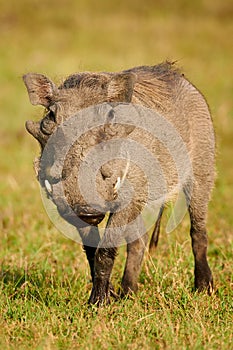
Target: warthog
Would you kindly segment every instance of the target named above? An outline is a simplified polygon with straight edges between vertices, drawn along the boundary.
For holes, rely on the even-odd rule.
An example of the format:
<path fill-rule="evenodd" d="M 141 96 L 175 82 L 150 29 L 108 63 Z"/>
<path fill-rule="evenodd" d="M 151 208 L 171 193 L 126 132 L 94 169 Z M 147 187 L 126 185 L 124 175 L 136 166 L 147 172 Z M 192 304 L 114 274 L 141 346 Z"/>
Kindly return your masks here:
<path fill-rule="evenodd" d="M 40 143 L 42 152 L 41 157 L 34 163 L 42 187 L 46 188 L 47 194 L 56 205 L 61 216 L 78 228 L 90 267 L 93 285 L 89 303 L 98 305 L 109 301 L 109 295 L 115 295 L 110 283 L 110 277 L 118 246 L 123 238 L 127 241 L 127 258 L 121 288 L 122 295 L 137 291 L 138 279 L 145 249 L 148 239 L 141 220 L 141 212 L 149 201 L 148 187 L 151 180 L 156 192 L 155 197 L 163 198 L 159 203 L 159 210 L 151 241 L 150 248 L 157 245 L 162 214 L 166 202 L 172 198 L 178 187 L 184 193 L 190 217 L 192 246 L 195 262 L 195 288 L 200 291 L 207 289 L 210 294 L 213 287 L 212 275 L 207 260 L 207 246 L 206 219 L 210 193 L 214 183 L 215 167 L 215 141 L 213 127 L 209 108 L 203 96 L 172 63 L 167 62 L 151 67 L 145 66 L 133 68 L 119 73 L 91 73 L 87 72 L 70 75 L 59 87 L 42 74 L 28 73 L 23 78 L 32 104 L 45 106 L 47 112 L 40 122 L 27 121 L 26 128 Z M 122 150 L 105 161 L 95 171 L 95 182 L 92 188 L 88 180 L 91 171 L 84 172 L 80 179 L 77 175 L 89 151 L 95 148 L 100 159 L 109 142 L 110 153 L 117 149 Z M 143 167 L 132 159 L 132 150 L 136 143 L 142 146 L 158 159 L 160 170 L 150 162 L 149 178 L 146 178 Z M 63 170 L 59 171 L 59 160 L 72 131 L 74 136 L 79 127 L 79 122 L 94 123 L 76 139 L 72 141 L 62 160 Z M 110 212 L 103 237 L 100 238 L 97 225 L 104 219 L 106 212 Z M 86 192 L 92 197 L 92 190 L 98 194 L 99 203 L 87 201 L 82 191 Z M 134 110 L 141 116 L 136 123 L 144 118 L 146 122 L 141 126 L 137 127 L 131 117 Z M 127 109 L 130 122 L 117 122 L 119 116 Z M 161 130 L 162 122 L 165 127 L 155 140 L 152 130 Z M 175 134 L 179 135 L 179 145 L 183 144 L 184 149 L 178 147 L 173 139 Z M 180 172 L 188 174 L 180 183 Z M 124 157 L 118 156 L 128 150 L 130 155 Z M 87 117 L 96 111 L 96 118 Z M 146 162 L 146 152 L 140 159 Z M 154 112 L 154 123 L 151 117 L 150 111 Z M 63 191 L 61 196 L 59 184 L 62 184 Z M 103 118 L 99 124 L 94 121 L 99 118 Z M 187 158 L 182 158 L 185 148 Z M 160 187 L 165 187 L 167 196 Z M 167 131 L 169 124 L 173 131 Z M 149 110 L 145 118 L 143 112 Z M 46 155 L 43 160 L 43 154 L 46 150 Z"/>

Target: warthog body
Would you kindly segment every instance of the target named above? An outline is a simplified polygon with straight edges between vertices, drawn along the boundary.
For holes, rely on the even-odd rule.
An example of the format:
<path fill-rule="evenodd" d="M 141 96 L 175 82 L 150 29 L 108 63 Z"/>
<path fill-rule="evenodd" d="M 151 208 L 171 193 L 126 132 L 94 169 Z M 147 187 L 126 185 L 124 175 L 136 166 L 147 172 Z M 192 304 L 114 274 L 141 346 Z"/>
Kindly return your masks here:
<path fill-rule="evenodd" d="M 148 235 L 139 233 L 143 231 L 141 220 L 137 218 L 148 199 L 147 182 L 143 169 L 126 159 L 112 159 L 102 165 L 96 175 L 96 188 L 102 199 L 102 204 L 96 203 L 92 206 L 86 202 L 80 191 L 77 174 L 83 159 L 92 147 L 110 140 L 125 139 L 139 143 L 158 158 L 167 186 L 168 192 L 173 193 L 179 181 L 174 161 L 165 146 L 153 138 L 148 131 L 139 129 L 133 125 L 117 124 L 114 120 L 114 109 L 117 104 L 131 104 L 152 109 L 168 121 L 180 136 L 186 147 L 192 168 L 192 178 L 188 177 L 181 185 L 185 194 L 191 223 L 190 231 L 195 262 L 195 287 L 199 290 L 207 289 L 211 292 L 213 285 L 211 272 L 207 262 L 207 245 L 206 222 L 208 204 L 214 181 L 215 145 L 214 134 L 211 117 L 206 101 L 199 91 L 171 64 L 167 62 L 153 67 L 138 67 L 118 73 L 82 73 L 71 75 L 58 87 L 46 77 L 40 74 L 28 74 L 23 77 L 28 91 L 31 103 L 43 105 L 47 110 L 45 117 L 39 122 L 27 122 L 26 128 L 39 142 L 43 151 L 52 135 L 64 125 L 79 111 L 91 106 L 110 106 L 105 123 L 90 130 L 73 143 L 66 155 L 61 176 L 56 173 L 56 160 L 59 156 L 59 142 L 55 146 L 54 153 L 49 168 L 42 172 L 43 165 L 39 159 L 36 166 L 41 182 L 47 189 L 62 216 L 68 221 L 77 226 L 79 231 L 90 266 L 93 284 L 90 303 L 102 303 L 108 300 L 111 290 L 109 281 L 119 242 L 123 237 L 127 242 L 127 259 L 122 284 L 122 294 L 137 291 L 137 283 Z M 119 203 L 127 198 L 127 191 L 117 193 L 118 183 L 124 178 L 132 185 L 132 199 L 126 207 L 118 211 L 109 207 L 105 208 L 105 203 Z M 150 247 L 157 244 L 161 219 L 165 201 L 170 199 L 169 195 L 161 204 Z M 96 225 L 103 220 L 106 211 L 110 211 L 105 233 L 101 240 Z M 56 190 L 56 185 L 59 181 L 63 184 L 65 198 L 71 209 L 71 213 Z M 129 224 L 134 218 L 136 224 L 127 232 L 119 229 L 119 223 Z M 82 219 L 83 225 L 75 221 L 74 215 Z M 163 194 L 157 184 L 156 192 Z M 119 234 L 119 241 L 115 236 Z"/>

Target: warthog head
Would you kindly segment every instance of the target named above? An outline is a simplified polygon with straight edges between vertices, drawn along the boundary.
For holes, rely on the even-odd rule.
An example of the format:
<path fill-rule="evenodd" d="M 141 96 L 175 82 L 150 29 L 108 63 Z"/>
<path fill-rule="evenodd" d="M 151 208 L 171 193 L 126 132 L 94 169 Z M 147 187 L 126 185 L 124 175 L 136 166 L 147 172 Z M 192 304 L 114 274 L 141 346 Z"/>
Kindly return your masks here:
<path fill-rule="evenodd" d="M 132 73 L 109 74 L 105 73 L 96 74 L 86 73 L 72 75 L 65 80 L 63 84 L 58 87 L 44 75 L 31 73 L 23 77 L 25 84 L 27 88 L 30 100 L 33 105 L 43 105 L 46 109 L 45 116 L 39 122 L 31 121 L 26 121 L 26 130 L 38 141 L 43 151 L 51 135 L 55 133 L 58 127 L 79 111 L 93 105 L 97 105 L 106 102 L 113 105 L 118 102 L 130 102 L 132 97 L 135 75 Z M 62 179 L 57 179 L 57 172 L 54 163 L 58 157 L 59 149 L 54 151 L 53 157 L 50 153 L 50 166 L 47 165 L 46 172 L 41 170 L 40 158 L 35 161 L 35 170 L 39 174 L 40 182 L 46 189 L 49 195 L 53 194 L 53 199 L 57 206 L 61 214 L 69 220 L 67 216 L 67 208 L 60 197 L 56 198 L 54 187 L 55 183 L 61 180 L 65 189 L 65 195 L 70 206 L 75 213 L 86 222 L 95 225 L 99 223 L 105 216 L 104 204 L 98 211 L 96 202 L 91 209 L 89 204 L 85 202 L 78 189 L 76 173 L 84 153 L 93 146 L 108 139 L 113 137 L 118 138 L 126 137 L 135 128 L 129 125 L 121 126 L 114 126 L 111 119 L 113 118 L 112 111 L 110 110 L 107 117 L 106 123 L 103 127 L 99 127 L 82 136 L 70 149 L 64 162 L 64 166 L 62 174 Z M 116 196 L 117 185 L 119 187 L 119 180 L 124 174 L 124 170 L 127 164 L 122 164 L 122 169 L 119 168 L 119 161 L 113 172 L 114 164 L 104 164 L 101 168 L 97 177 L 97 182 L 98 192 L 102 197 L 104 201 L 113 201 Z M 62 147 L 61 143 L 60 145 L 55 145 L 55 148 Z"/>

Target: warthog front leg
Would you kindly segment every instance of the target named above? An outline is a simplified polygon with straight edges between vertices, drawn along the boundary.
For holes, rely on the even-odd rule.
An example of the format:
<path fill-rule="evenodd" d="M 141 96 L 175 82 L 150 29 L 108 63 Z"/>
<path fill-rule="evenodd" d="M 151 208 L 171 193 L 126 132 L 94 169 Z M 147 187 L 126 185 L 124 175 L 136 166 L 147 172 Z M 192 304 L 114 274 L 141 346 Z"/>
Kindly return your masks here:
<path fill-rule="evenodd" d="M 93 286 L 89 301 L 90 304 L 102 305 L 104 302 L 108 303 L 110 294 L 112 290 L 110 283 L 110 278 L 114 262 L 117 252 L 117 248 L 123 240 L 125 230 L 125 226 L 119 226 L 120 221 L 120 217 L 121 217 L 119 213 L 110 214 L 106 227 L 104 235 L 100 242 L 97 248 L 95 253 L 94 268 L 94 273 Z"/>
<path fill-rule="evenodd" d="M 126 293 L 137 290 L 137 281 L 147 241 L 147 236 L 140 214 L 132 221 L 128 220 L 128 215 L 130 215 L 130 211 L 128 211 L 123 214 L 119 212 L 111 215 L 108 221 L 104 236 L 100 242 L 95 254 L 95 270 L 93 287 L 89 301 L 89 303 L 99 305 L 109 301 L 110 287 L 110 282 L 109 282 L 118 246 L 119 246 L 125 237 L 128 242 L 128 254 L 125 271 L 122 283 L 124 293 Z M 129 222 L 128 224 L 124 224 L 123 222 Z"/>
<path fill-rule="evenodd" d="M 138 278 L 140 273 L 144 255 L 145 250 L 148 240 L 148 234 L 146 233 L 141 237 L 132 242 L 128 243 L 127 246 L 127 257 L 126 264 L 122 281 L 122 295 L 132 294 L 130 293 L 135 292 L 136 292 L 138 288 Z"/>
<path fill-rule="evenodd" d="M 100 237 L 98 227 L 88 225 L 88 226 L 83 227 L 78 229 L 80 235 L 83 243 L 83 247 L 87 257 L 88 263 L 89 263 L 92 282 L 94 281 L 94 271 L 95 255 L 97 247 L 100 241 Z"/>
<path fill-rule="evenodd" d="M 127 256 L 126 265 L 122 281 L 122 295 L 129 294 L 132 292 L 136 292 L 138 287 L 138 279 L 140 272 L 144 254 L 145 250 L 148 240 L 148 232 L 139 238 L 132 242 L 127 244 Z M 150 251 L 157 246 L 159 237 L 161 220 L 164 208 L 164 205 L 162 205 L 159 212 L 151 238 L 150 245 Z M 145 227 L 141 221 L 141 231 Z"/>
<path fill-rule="evenodd" d="M 97 248 L 95 256 L 95 271 L 92 291 L 89 300 L 89 304 L 95 304 L 98 306 L 109 302 L 110 290 L 110 277 L 114 262 L 117 251 L 116 247 L 111 248 Z"/>

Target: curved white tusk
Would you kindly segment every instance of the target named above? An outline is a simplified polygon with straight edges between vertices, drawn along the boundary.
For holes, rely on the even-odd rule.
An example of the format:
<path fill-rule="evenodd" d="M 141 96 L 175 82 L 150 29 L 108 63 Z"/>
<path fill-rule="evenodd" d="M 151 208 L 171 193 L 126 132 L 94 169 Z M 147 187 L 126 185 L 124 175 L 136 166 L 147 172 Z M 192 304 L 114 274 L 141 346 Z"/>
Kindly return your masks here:
<path fill-rule="evenodd" d="M 117 181 L 114 187 L 114 191 L 116 192 L 120 189 L 121 185 L 121 178 L 119 177 L 117 177 Z"/>
<path fill-rule="evenodd" d="M 116 195 L 119 189 L 120 189 L 124 182 L 127 175 L 130 163 L 129 157 L 123 174 L 122 179 L 121 177 L 117 177 L 117 179 L 116 183 L 114 187 L 114 194 Z"/>
<path fill-rule="evenodd" d="M 53 193 L 52 192 L 52 187 L 48 180 L 47 179 L 44 181 L 45 187 L 46 189 L 49 194 Z"/>
<path fill-rule="evenodd" d="M 121 182 L 123 184 L 125 180 L 126 176 L 127 175 L 130 163 L 130 159 L 128 158 L 125 170 L 122 177 Z"/>

